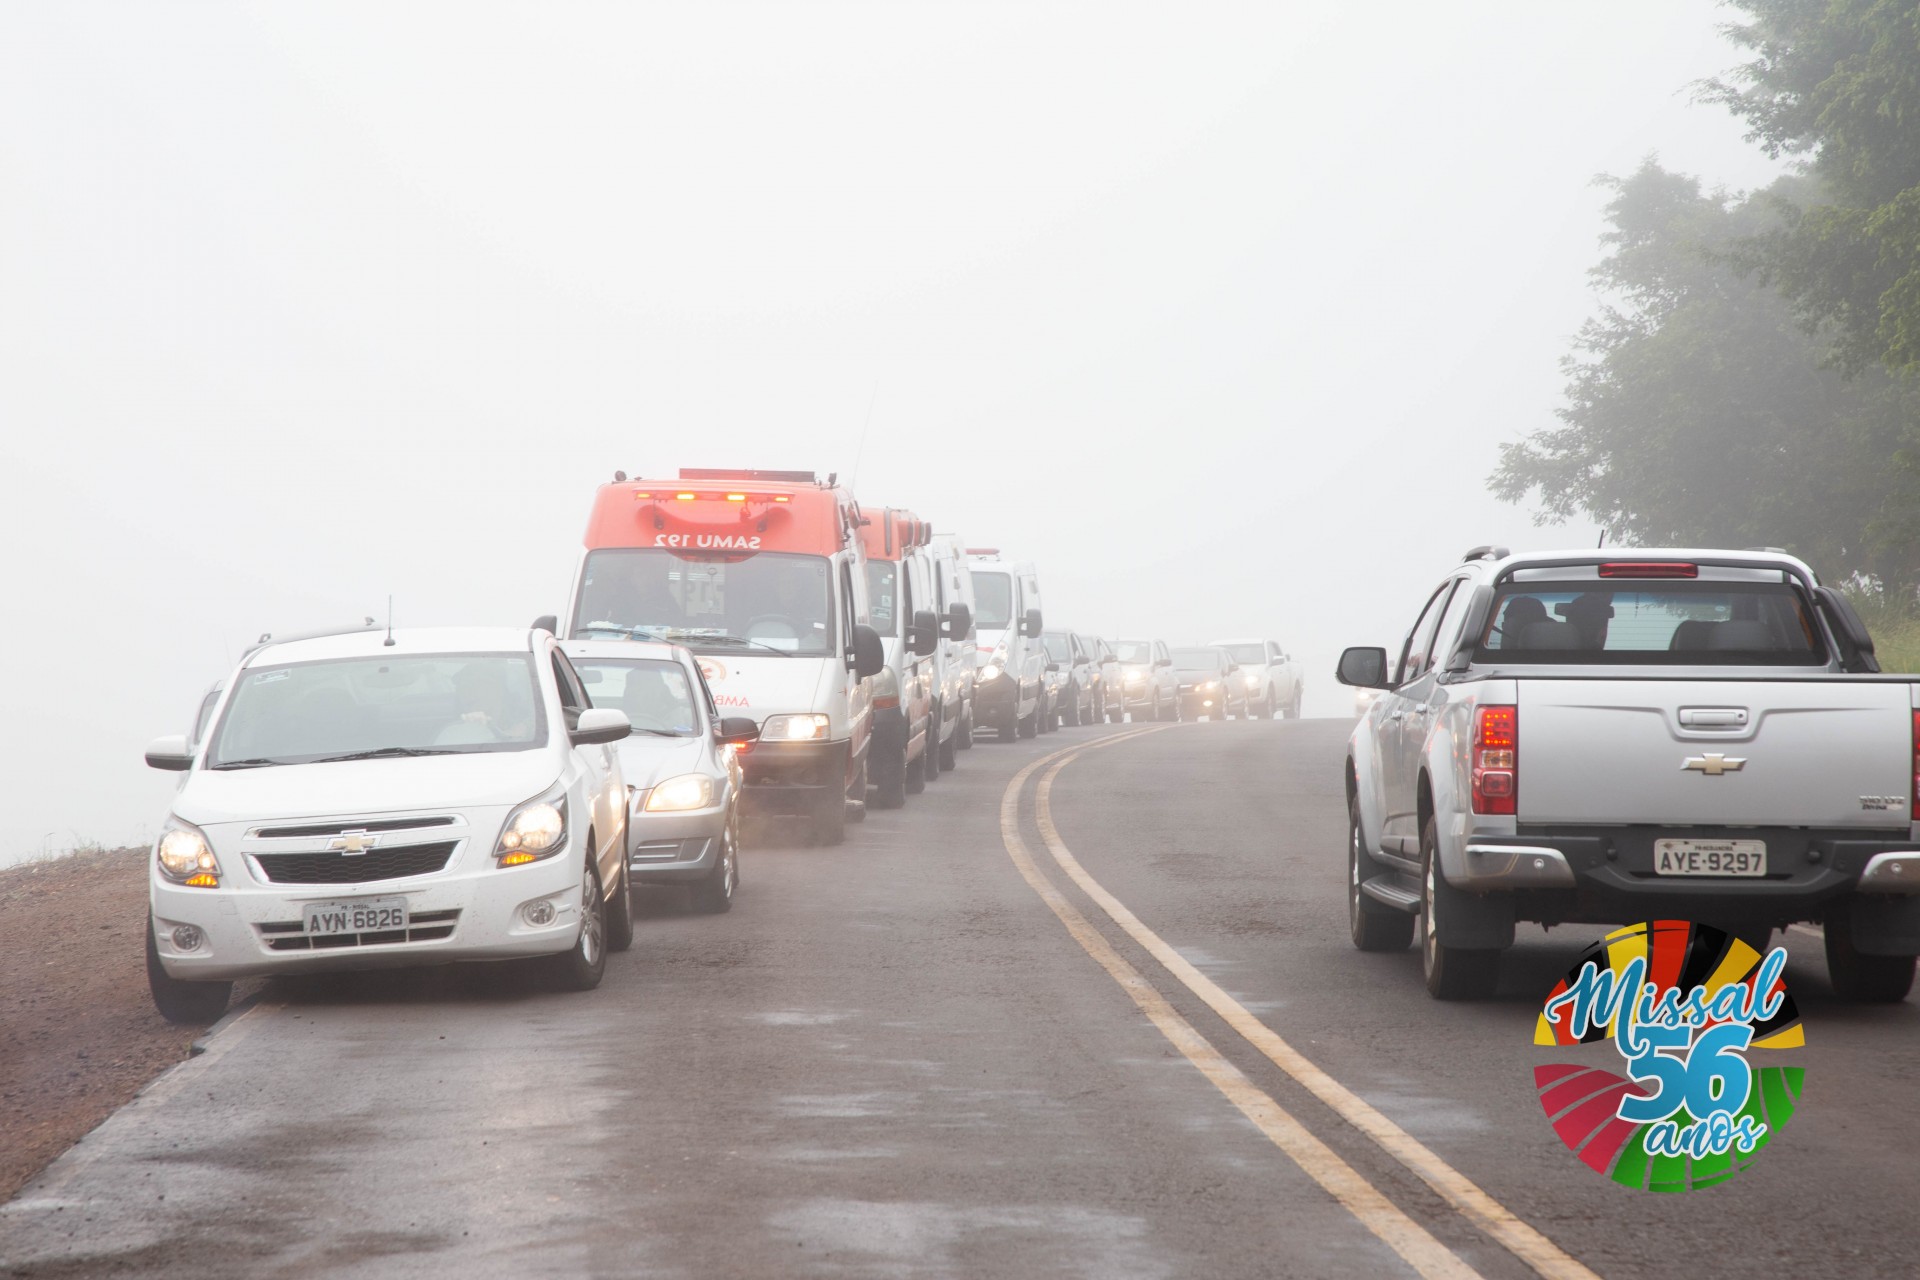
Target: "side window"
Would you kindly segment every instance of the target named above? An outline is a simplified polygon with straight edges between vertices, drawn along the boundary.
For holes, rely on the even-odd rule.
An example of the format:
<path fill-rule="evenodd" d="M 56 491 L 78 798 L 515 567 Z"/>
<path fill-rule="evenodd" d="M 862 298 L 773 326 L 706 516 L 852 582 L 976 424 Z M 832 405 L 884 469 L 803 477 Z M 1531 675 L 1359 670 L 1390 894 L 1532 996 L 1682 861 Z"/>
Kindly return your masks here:
<path fill-rule="evenodd" d="M 552 650 L 554 672 L 564 718 L 569 729 L 577 728 L 581 712 L 592 705 L 583 686 L 568 660 L 560 650 Z"/>
<path fill-rule="evenodd" d="M 1470 580 L 1461 579 L 1440 621 L 1427 662 L 1428 669 L 1445 663 L 1456 646 L 1475 593 L 1474 585 Z"/>
<path fill-rule="evenodd" d="M 720 717 L 714 697 L 706 680 L 704 672 L 697 664 L 691 664 L 692 676 L 700 693 L 706 712 L 710 729 L 716 734 L 719 730 Z"/>
<path fill-rule="evenodd" d="M 839 646 L 842 653 L 852 647 L 852 628 L 855 623 L 855 595 L 850 560 L 842 560 L 840 575 L 840 591 L 841 597 L 839 613 L 841 631 Z M 864 617 L 866 610 L 862 607 L 858 616 Z"/>
<path fill-rule="evenodd" d="M 1455 581 L 1449 578 L 1431 597 L 1408 636 L 1401 657 L 1397 685 L 1403 685 L 1418 678 L 1425 673 L 1435 631 Z"/>

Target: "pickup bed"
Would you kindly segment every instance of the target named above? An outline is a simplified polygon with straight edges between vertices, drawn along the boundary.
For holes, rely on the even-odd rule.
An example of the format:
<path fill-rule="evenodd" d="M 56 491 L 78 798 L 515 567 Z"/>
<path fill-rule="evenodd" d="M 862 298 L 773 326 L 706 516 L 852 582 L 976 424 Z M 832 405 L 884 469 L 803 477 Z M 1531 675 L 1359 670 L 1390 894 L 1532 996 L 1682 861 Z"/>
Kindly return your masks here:
<path fill-rule="evenodd" d="M 1490 994 L 1517 921 L 1620 923 L 1675 917 L 1712 923 L 1762 948 L 1772 930 L 1797 921 L 1820 921 L 1835 989 L 1856 1000 L 1904 1000 L 1920 953 L 1920 828 L 1912 820 L 1920 750 L 1920 678 L 1879 674 L 1870 638 L 1847 602 L 1786 554 L 1696 550 L 1593 551 L 1515 556 L 1478 548 L 1427 598 L 1399 652 L 1350 648 L 1340 660 L 1342 682 L 1382 690 L 1352 734 L 1347 759 L 1349 916 L 1354 944 L 1364 950 L 1404 949 L 1419 931 L 1427 989 L 1441 999 Z"/>

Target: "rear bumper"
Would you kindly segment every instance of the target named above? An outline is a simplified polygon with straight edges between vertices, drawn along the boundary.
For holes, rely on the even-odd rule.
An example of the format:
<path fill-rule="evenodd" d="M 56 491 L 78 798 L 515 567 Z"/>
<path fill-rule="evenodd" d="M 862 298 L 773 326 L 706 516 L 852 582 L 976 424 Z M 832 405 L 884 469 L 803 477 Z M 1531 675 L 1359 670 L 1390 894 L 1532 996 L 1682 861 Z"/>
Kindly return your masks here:
<path fill-rule="evenodd" d="M 1018 714 L 1019 681 L 1010 675 L 1003 675 L 995 679 L 976 683 L 973 700 L 973 713 L 976 724 L 982 727 L 996 729 L 1010 729 L 1016 726 Z"/>
<path fill-rule="evenodd" d="M 1920 910 L 1920 843 L 1894 835 L 1876 838 L 1857 832 L 1781 828 L 1723 829 L 1626 827 L 1607 829 L 1522 829 L 1514 835 L 1468 835 L 1458 875 L 1449 867 L 1448 883 L 1475 893 L 1521 892 L 1533 899 L 1520 907 L 1520 918 L 1614 922 L 1670 917 L 1780 924 L 1818 918 L 1829 905 L 1844 899 L 1868 896 L 1912 902 Z M 1655 841 L 1663 838 L 1761 840 L 1766 846 L 1767 874 L 1759 877 L 1672 876 L 1655 873 Z"/>

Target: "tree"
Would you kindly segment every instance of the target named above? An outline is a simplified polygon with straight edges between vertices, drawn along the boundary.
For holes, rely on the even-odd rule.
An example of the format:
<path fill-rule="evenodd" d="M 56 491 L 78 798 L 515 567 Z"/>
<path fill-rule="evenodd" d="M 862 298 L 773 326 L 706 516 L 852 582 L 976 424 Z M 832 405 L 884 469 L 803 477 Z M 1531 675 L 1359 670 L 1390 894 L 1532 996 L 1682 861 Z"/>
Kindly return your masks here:
<path fill-rule="evenodd" d="M 1861 570 L 1908 583 L 1919 570 L 1920 470 L 1904 456 L 1916 393 L 1874 369 L 1852 378 L 1821 363 L 1825 345 L 1802 326 L 1791 302 L 1741 268 L 1731 251 L 1778 228 L 1781 205 L 1817 196 L 1815 181 L 1797 176 L 1744 200 L 1702 193 L 1697 181 L 1648 162 L 1630 177 L 1601 179 L 1610 189 L 1608 254 L 1592 273 L 1606 300 L 1563 363 L 1570 382 L 1558 426 L 1505 446 L 1490 484 L 1497 496 L 1516 502 L 1539 490 L 1541 523 L 1588 513 L 1622 539 L 1645 545 L 1784 546 L 1815 562 L 1829 576 Z"/>
<path fill-rule="evenodd" d="M 1809 199 L 1783 201 L 1781 224 L 1750 245 L 1751 261 L 1794 302 L 1799 318 L 1811 327 L 1829 323 L 1841 366 L 1854 371 L 1879 363 L 1900 372 L 1920 371 L 1920 0 L 1734 0 L 1753 20 L 1727 29 L 1734 42 L 1757 55 L 1728 80 L 1709 81 L 1704 96 L 1727 106 L 1751 126 L 1750 136 L 1774 155 L 1805 155 L 1820 185 Z"/>

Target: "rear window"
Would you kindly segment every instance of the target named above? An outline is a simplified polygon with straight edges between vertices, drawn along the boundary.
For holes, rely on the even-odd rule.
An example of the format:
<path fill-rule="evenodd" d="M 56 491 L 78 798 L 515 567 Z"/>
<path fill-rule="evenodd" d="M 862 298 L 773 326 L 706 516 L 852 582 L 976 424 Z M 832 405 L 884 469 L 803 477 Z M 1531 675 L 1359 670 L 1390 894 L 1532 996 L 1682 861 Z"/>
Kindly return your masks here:
<path fill-rule="evenodd" d="M 1494 608 L 1477 643 L 1475 662 L 1498 664 L 1739 665 L 1824 665 L 1827 651 L 1807 602 L 1797 588 L 1785 583 L 1664 582 L 1625 588 L 1596 588 L 1589 582 L 1508 584 L 1497 593 Z"/>

